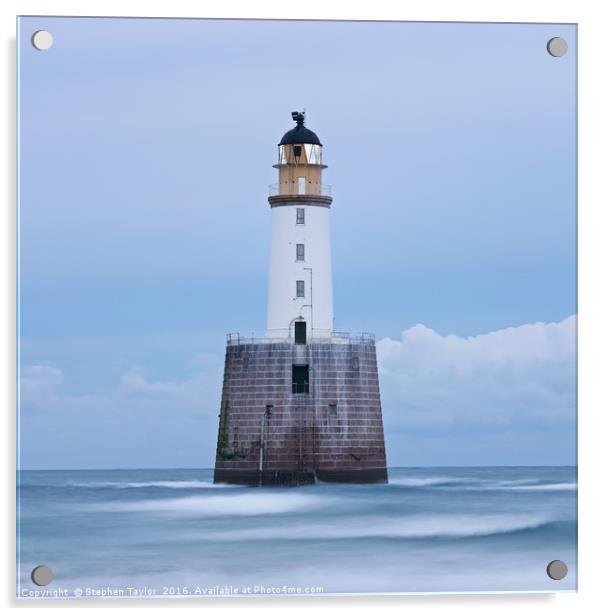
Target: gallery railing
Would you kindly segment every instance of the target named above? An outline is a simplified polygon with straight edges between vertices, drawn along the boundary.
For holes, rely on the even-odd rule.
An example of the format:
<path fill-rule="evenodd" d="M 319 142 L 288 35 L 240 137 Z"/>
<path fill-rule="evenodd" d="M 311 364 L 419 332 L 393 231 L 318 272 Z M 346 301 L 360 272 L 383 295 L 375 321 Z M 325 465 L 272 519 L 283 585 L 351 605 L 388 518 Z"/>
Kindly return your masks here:
<path fill-rule="evenodd" d="M 237 332 L 227 334 L 227 345 L 231 346 L 245 344 L 302 344 L 295 341 L 294 333 L 287 330 L 271 330 L 270 332 L 257 335 L 243 336 Z M 366 344 L 375 342 L 375 335 L 371 333 L 354 334 L 347 331 L 339 331 L 315 330 L 312 334 L 307 336 L 307 344 L 331 343 L 348 344 Z"/>
<path fill-rule="evenodd" d="M 332 196 L 332 189 L 331 185 L 321 183 L 319 184 L 306 183 L 305 186 L 296 184 L 280 184 L 279 183 L 269 185 L 269 196 L 311 195 Z"/>

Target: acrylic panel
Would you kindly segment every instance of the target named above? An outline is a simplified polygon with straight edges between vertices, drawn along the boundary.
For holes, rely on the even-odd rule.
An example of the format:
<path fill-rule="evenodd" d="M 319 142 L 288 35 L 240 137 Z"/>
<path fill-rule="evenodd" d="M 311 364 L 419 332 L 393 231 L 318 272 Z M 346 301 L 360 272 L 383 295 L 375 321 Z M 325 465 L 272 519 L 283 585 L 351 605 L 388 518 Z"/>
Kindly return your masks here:
<path fill-rule="evenodd" d="M 573 24 L 522 24 L 34 17 L 18 18 L 18 333 L 17 596 L 26 599 L 175 596 L 575 591 L 577 583 L 576 350 L 576 134 L 577 27 Z"/>

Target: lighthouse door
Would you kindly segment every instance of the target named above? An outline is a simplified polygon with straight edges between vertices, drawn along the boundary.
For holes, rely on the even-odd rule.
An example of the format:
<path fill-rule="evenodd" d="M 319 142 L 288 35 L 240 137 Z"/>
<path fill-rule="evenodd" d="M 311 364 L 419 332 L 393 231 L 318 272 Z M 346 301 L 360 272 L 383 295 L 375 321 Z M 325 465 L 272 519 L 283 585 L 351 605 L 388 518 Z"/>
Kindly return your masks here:
<path fill-rule="evenodd" d="M 309 393 L 309 365 L 292 365 L 292 394 L 304 394 Z"/>
<path fill-rule="evenodd" d="M 295 344 L 306 344 L 307 340 L 306 339 L 306 321 L 295 321 Z"/>

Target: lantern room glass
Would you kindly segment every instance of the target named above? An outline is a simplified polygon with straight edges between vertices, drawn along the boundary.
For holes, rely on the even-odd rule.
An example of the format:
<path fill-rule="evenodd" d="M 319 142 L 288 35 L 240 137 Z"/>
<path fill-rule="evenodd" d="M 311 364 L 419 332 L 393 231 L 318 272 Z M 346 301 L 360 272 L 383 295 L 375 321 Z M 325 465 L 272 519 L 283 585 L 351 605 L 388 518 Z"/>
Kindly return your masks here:
<path fill-rule="evenodd" d="M 288 145 L 280 145 L 278 148 L 278 164 L 282 165 L 286 164 L 303 163 L 321 165 L 322 163 L 322 146 L 315 144 L 298 144 L 301 145 L 304 151 L 304 156 L 302 155 L 297 159 L 292 153 L 292 146 Z"/>

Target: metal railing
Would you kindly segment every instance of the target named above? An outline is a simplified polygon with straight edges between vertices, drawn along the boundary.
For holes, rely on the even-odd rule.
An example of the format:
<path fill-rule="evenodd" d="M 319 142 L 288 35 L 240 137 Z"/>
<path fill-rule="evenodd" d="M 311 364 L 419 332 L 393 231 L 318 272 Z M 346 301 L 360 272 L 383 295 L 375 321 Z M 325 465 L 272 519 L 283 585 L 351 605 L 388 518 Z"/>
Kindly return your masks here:
<path fill-rule="evenodd" d="M 301 195 L 305 196 L 309 195 L 332 196 L 332 186 L 327 184 L 315 184 L 307 182 L 303 191 L 303 192 L 299 190 L 299 186 L 292 184 L 273 184 L 269 185 L 269 196 L 282 196 Z"/>
<path fill-rule="evenodd" d="M 340 331 L 314 330 L 313 334 L 308 333 L 307 340 L 307 344 L 331 343 L 350 344 L 363 344 L 375 342 L 375 334 L 364 332 L 360 334 L 354 334 L 348 331 Z M 290 333 L 286 331 L 273 330 L 268 333 L 263 333 L 258 335 L 244 336 L 237 332 L 227 334 L 227 346 L 232 346 L 244 344 L 300 344 L 295 342 L 294 333 Z"/>

